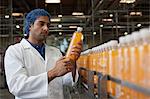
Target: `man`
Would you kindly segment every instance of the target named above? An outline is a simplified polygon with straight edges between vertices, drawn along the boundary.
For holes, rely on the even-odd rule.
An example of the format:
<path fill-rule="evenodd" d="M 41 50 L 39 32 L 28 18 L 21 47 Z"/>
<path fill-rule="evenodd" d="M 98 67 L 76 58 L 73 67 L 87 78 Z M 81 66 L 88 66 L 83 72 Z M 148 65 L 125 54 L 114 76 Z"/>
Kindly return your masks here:
<path fill-rule="evenodd" d="M 75 66 L 75 62 L 74 62 L 67 58 L 63 57 L 62 57 L 61 53 L 58 49 L 54 47 L 48 46 L 44 43 L 46 38 L 48 35 L 49 28 L 50 22 L 50 16 L 48 12 L 43 9 L 35 9 L 27 14 L 25 21 L 24 31 L 27 36 L 27 39 L 22 39 L 20 43 L 13 45 L 10 46 L 7 50 L 5 56 L 5 67 L 7 83 L 9 88 L 9 91 L 14 95 L 16 99 L 63 99 L 63 84 L 67 82 L 73 81 L 71 72 L 76 71 Z M 76 54 L 79 57 L 81 51 L 82 45 L 80 41 L 78 45 L 78 46 L 72 48 L 72 54 Z M 78 73 L 76 73 L 76 80 L 75 78 L 76 82 L 78 78 Z"/>

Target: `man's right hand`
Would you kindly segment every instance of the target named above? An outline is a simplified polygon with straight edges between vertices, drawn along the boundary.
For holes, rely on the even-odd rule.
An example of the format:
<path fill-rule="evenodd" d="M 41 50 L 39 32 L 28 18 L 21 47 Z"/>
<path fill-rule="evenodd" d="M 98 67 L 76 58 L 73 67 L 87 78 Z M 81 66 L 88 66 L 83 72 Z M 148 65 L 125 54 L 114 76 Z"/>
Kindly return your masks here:
<path fill-rule="evenodd" d="M 48 80 L 50 81 L 56 77 L 62 76 L 69 72 L 71 72 L 73 70 L 74 66 L 75 65 L 73 61 L 68 58 L 63 57 L 59 59 L 56 63 L 54 68 L 48 71 Z"/>

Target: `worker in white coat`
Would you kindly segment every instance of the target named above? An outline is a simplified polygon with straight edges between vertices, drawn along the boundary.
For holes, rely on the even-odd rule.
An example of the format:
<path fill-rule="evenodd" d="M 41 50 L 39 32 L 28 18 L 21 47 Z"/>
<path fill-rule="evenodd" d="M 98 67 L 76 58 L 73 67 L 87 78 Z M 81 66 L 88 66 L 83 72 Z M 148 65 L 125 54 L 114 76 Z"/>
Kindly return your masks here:
<path fill-rule="evenodd" d="M 43 9 L 35 9 L 28 13 L 25 20 L 24 33 L 26 34 L 27 38 L 27 39 L 23 38 L 20 43 L 15 44 L 8 47 L 6 51 L 5 58 L 5 69 L 7 82 L 9 89 L 10 92 L 14 95 L 16 99 L 63 99 L 63 84 L 73 82 L 72 74 L 76 74 L 75 77 L 75 82 L 77 82 L 78 76 L 77 70 L 76 70 L 75 66 L 75 62 L 67 58 L 63 57 L 60 51 L 56 48 L 51 46 L 47 46 L 45 43 L 46 38 L 48 35 L 49 28 L 50 22 L 50 16 L 48 12 Z M 75 54 L 79 57 L 82 48 L 82 44 L 83 43 L 79 42 L 78 46 L 72 48 L 72 54 Z"/>

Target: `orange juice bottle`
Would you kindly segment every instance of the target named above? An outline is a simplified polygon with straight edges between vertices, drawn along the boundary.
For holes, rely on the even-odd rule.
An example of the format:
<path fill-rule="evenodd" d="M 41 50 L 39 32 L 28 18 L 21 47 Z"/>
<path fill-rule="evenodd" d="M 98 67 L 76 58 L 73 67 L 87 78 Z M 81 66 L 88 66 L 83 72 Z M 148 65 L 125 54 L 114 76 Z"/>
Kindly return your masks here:
<path fill-rule="evenodd" d="M 101 68 L 102 55 L 102 48 L 100 44 L 98 47 L 98 52 L 97 65 L 97 70 L 100 74 L 102 69 Z"/>
<path fill-rule="evenodd" d="M 108 53 L 109 62 L 108 63 L 109 67 L 108 74 L 113 77 L 116 77 L 116 68 L 118 63 L 117 62 L 117 57 L 118 55 L 117 50 L 118 42 L 114 40 L 115 41 L 110 41 L 113 43 L 110 43 L 111 47 L 110 45 L 110 49 Z M 115 83 L 111 81 L 110 82 L 108 86 L 110 87 L 109 90 L 110 90 L 110 94 L 113 94 L 111 95 L 116 96 L 116 83 Z"/>
<path fill-rule="evenodd" d="M 66 57 L 71 59 L 75 61 L 77 60 L 77 56 L 76 55 L 72 55 L 71 52 L 72 47 L 78 45 L 76 44 L 82 41 L 83 41 L 83 34 L 80 32 L 82 32 L 82 28 L 80 27 L 78 27 L 76 33 L 75 31 L 72 37 L 72 40 L 71 41 L 68 49 L 66 55 Z"/>
<path fill-rule="evenodd" d="M 149 60 L 150 56 L 150 46 L 149 48 L 150 40 L 150 30 L 147 28 L 143 28 L 145 29 L 141 29 L 140 32 L 140 37 L 142 38 L 141 42 L 142 40 L 142 43 L 139 47 L 140 62 L 139 73 L 139 85 L 145 88 L 150 88 L 150 75 L 149 77 L 150 69 L 149 71 L 150 64 Z M 145 95 L 141 93 L 139 97 L 142 99 L 150 99 L 150 96 Z"/>
<path fill-rule="evenodd" d="M 84 50 L 82 57 L 82 62 L 81 60 L 82 64 L 82 67 L 86 69 L 86 52 Z M 86 71 L 84 69 L 82 72 L 83 74 L 82 75 L 84 79 L 85 83 L 86 82 L 85 78 L 86 80 Z"/>
<path fill-rule="evenodd" d="M 125 63 L 124 50 L 126 46 L 125 43 L 125 37 L 121 36 L 123 37 L 119 37 L 119 44 L 117 52 L 118 50 L 118 65 L 116 71 L 117 75 L 118 73 L 117 78 L 119 78 L 121 80 L 122 80 L 124 76 L 123 75 L 123 71 L 125 66 L 124 65 Z M 125 88 L 123 86 L 117 85 L 116 89 L 116 93 L 118 93 L 117 98 L 124 99 L 125 97 L 125 91 L 123 89 Z"/>
<path fill-rule="evenodd" d="M 92 71 L 96 71 L 97 68 L 96 63 L 96 47 L 92 48 L 93 55 L 92 53 L 93 56 L 92 59 Z M 97 77 L 98 76 L 94 75 L 94 84 L 97 84 L 98 79 L 97 81 Z"/>
<path fill-rule="evenodd" d="M 77 59 L 77 56 L 72 54 L 71 55 L 71 51 L 72 47 L 75 47 L 79 42 L 83 41 L 83 34 L 80 32 L 82 32 L 82 28 L 80 27 L 78 27 L 76 32 L 74 32 L 73 36 L 68 49 L 66 54 L 66 58 L 68 58 L 74 61 L 78 60 Z M 72 71 L 73 81 L 75 81 L 75 79 L 76 71 Z"/>
<path fill-rule="evenodd" d="M 86 52 L 86 69 L 89 70 L 90 62 L 90 57 L 91 49 L 88 49 Z M 86 79 L 84 80 L 88 81 L 88 71 L 85 71 Z"/>
<path fill-rule="evenodd" d="M 130 58 L 131 62 L 130 60 L 131 64 L 131 82 L 137 85 L 138 85 L 139 75 L 138 76 L 139 70 L 138 72 L 139 68 L 140 61 L 139 58 L 139 52 L 138 48 L 139 44 L 138 46 L 139 42 L 138 43 L 139 39 L 140 36 L 138 32 L 133 32 L 131 35 L 131 36 L 133 39 L 133 46 L 131 46 L 130 50 L 131 60 Z M 133 90 L 134 91 L 131 91 L 132 96 L 130 97 L 134 98 L 138 98 L 139 94 L 137 91 Z M 134 74 L 137 73 L 136 75 Z"/>
<path fill-rule="evenodd" d="M 133 47 L 133 42 L 132 44 L 133 40 L 133 39 L 131 35 L 130 34 L 126 36 L 126 40 L 125 40 L 127 44 L 126 45 L 125 49 L 124 50 L 125 63 L 124 67 L 125 65 L 124 71 L 123 80 L 130 82 L 131 82 L 131 78 L 132 80 L 131 75 L 131 71 L 132 73 L 131 68 L 131 53 L 130 49 L 132 45 Z M 130 88 L 126 87 L 124 87 L 126 96 L 125 95 L 126 99 L 131 99 L 132 95 L 132 90 Z"/>
<path fill-rule="evenodd" d="M 103 61 L 103 57 L 104 47 L 102 43 L 101 47 L 101 51 L 99 61 L 100 66 L 99 71 L 100 72 L 103 74 L 103 66 L 101 66 L 105 63 Z"/>
<path fill-rule="evenodd" d="M 102 56 L 103 54 L 102 63 L 102 71 L 103 75 L 106 75 L 107 68 L 108 62 L 108 53 L 107 49 L 108 51 L 107 44 L 108 43 L 104 43 L 103 46 L 104 50 Z"/>

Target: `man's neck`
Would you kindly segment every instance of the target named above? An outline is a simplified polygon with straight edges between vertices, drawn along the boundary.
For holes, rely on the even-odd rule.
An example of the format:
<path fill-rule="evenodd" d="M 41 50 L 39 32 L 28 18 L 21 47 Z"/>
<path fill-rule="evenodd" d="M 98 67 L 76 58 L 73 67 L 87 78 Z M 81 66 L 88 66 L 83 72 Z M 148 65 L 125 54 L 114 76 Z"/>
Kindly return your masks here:
<path fill-rule="evenodd" d="M 33 44 L 36 45 L 43 45 L 45 43 L 42 41 L 40 41 L 28 38 L 28 41 Z"/>

